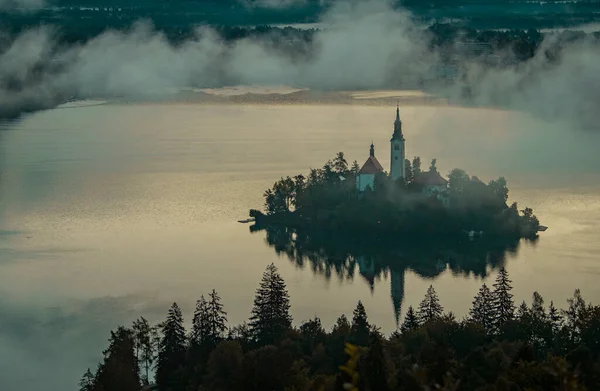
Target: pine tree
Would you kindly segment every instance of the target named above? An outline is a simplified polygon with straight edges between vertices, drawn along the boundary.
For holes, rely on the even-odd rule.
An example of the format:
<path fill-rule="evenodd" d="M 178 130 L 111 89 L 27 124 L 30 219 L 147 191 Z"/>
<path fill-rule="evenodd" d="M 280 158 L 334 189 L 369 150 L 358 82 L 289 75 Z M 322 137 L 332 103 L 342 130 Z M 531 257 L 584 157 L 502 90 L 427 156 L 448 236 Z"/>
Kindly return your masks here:
<path fill-rule="evenodd" d="M 421 161 L 420 157 L 416 156 L 418 157 L 414 157 L 412 165 L 413 173 L 413 174 L 416 179 L 421 172 Z"/>
<path fill-rule="evenodd" d="M 89 367 L 82 377 L 78 385 L 79 385 L 79 391 L 93 391 L 94 389 L 95 376 L 91 371 Z"/>
<path fill-rule="evenodd" d="M 517 319 L 524 320 L 528 318 L 530 314 L 530 311 L 525 301 L 522 301 L 522 302 L 518 308 L 517 310 L 516 317 Z"/>
<path fill-rule="evenodd" d="M 400 329 L 402 333 L 406 333 L 408 331 L 416 330 L 420 325 L 416 314 L 412 306 L 409 306 L 409 307 L 405 316 L 405 318 L 401 326 L 400 325 Z"/>
<path fill-rule="evenodd" d="M 149 369 L 151 368 L 155 355 L 155 347 L 152 340 L 152 328 L 149 323 L 144 317 L 140 317 L 139 319 L 133 322 L 132 328 L 135 341 L 135 353 L 139 363 L 141 363 L 144 369 L 143 384 L 149 384 Z"/>
<path fill-rule="evenodd" d="M 114 332 L 111 331 L 110 344 L 109 348 L 104 353 L 104 358 L 103 362 L 99 367 L 95 378 L 94 385 L 94 390 L 111 391 L 138 391 L 141 386 L 138 362 L 134 352 L 135 343 L 132 331 L 121 326 Z"/>
<path fill-rule="evenodd" d="M 209 339 L 210 333 L 209 304 L 206 300 L 202 294 L 201 297 L 196 303 L 196 307 L 194 312 L 192 325 L 192 329 L 190 337 L 191 342 L 196 345 L 201 346 L 205 345 Z"/>
<path fill-rule="evenodd" d="M 493 297 L 492 293 L 485 283 L 484 283 L 475 297 L 473 302 L 473 306 L 470 312 L 470 318 L 475 322 L 482 325 L 486 332 L 491 332 L 493 328 L 494 322 Z"/>
<path fill-rule="evenodd" d="M 358 175 L 359 170 L 360 172 L 360 167 L 357 161 L 355 160 L 354 160 L 351 166 L 350 170 L 354 175 Z"/>
<path fill-rule="evenodd" d="M 512 290 L 511 281 L 508 277 L 508 274 L 505 268 L 501 268 L 494 284 L 493 298 L 494 300 L 494 311 L 495 327 L 498 328 L 502 326 L 506 321 L 513 319 L 515 307 L 513 300 L 513 295 L 509 292 Z"/>
<path fill-rule="evenodd" d="M 443 312 L 443 308 L 440 304 L 436 293 L 432 285 L 430 285 L 424 298 L 421 302 L 418 309 L 417 314 L 420 324 L 424 324 L 429 321 L 437 318 L 441 317 Z"/>
<path fill-rule="evenodd" d="M 209 295 L 210 300 L 208 304 L 209 324 L 209 333 L 210 341 L 214 347 L 225 337 L 227 330 L 227 313 L 224 311 L 223 306 L 220 301 L 221 300 L 214 288 Z"/>
<path fill-rule="evenodd" d="M 183 379 L 176 373 L 185 365 L 186 347 L 186 332 L 183 323 L 183 316 L 179 307 L 175 302 L 168 311 L 167 319 L 162 325 L 162 332 L 163 336 L 160 343 L 156 378 L 159 389 L 164 390 L 175 389 L 183 389 Z"/>
<path fill-rule="evenodd" d="M 548 319 L 550 322 L 552 326 L 552 330 L 555 335 L 558 332 L 562 326 L 563 322 L 563 318 L 560 313 L 555 307 L 553 303 L 553 301 L 551 301 L 548 310 Z"/>
<path fill-rule="evenodd" d="M 370 326 L 368 322 L 366 311 L 361 301 L 358 301 L 357 306 L 353 312 L 353 316 L 351 328 L 350 338 L 353 343 L 360 346 L 366 346 L 369 341 Z"/>
<path fill-rule="evenodd" d="M 531 313 L 533 317 L 537 320 L 544 321 L 547 317 L 546 312 L 544 306 L 544 301 L 542 297 L 538 292 L 534 292 L 533 295 L 533 300 L 531 309 Z"/>
<path fill-rule="evenodd" d="M 377 333 L 373 333 L 370 338 L 369 343 L 369 349 L 366 354 L 365 359 L 361 361 L 360 372 L 364 373 L 365 381 L 367 385 L 366 389 L 374 391 L 386 391 L 390 389 L 388 381 L 388 377 L 392 372 L 390 368 L 391 366 L 389 358 L 387 358 L 383 346 L 383 342 L 381 337 Z"/>
<path fill-rule="evenodd" d="M 275 342 L 282 338 L 284 334 L 291 326 L 292 317 L 289 313 L 290 306 L 289 299 L 289 295 L 284 281 L 278 273 L 274 264 L 270 264 L 266 269 L 263 275 L 259 288 L 257 289 L 249 325 L 250 329 L 255 341 L 262 345 L 270 344 Z"/>
<path fill-rule="evenodd" d="M 414 178 L 414 174 L 410 159 L 405 159 L 405 175 L 404 177 L 406 181 L 406 183 L 410 183 L 413 182 Z"/>

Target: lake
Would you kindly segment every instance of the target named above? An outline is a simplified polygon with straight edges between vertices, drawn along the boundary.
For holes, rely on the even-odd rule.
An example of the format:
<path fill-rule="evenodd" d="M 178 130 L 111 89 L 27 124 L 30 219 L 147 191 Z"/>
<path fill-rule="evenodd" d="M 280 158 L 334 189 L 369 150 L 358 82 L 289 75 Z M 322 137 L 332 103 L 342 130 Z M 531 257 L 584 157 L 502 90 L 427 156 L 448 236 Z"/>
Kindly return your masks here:
<path fill-rule="evenodd" d="M 0 389 L 6 391 L 49 389 L 74 391 L 84 370 L 97 367 L 111 329 L 145 315 L 152 323 L 162 320 L 173 300 L 180 304 L 189 325 L 196 299 L 215 288 L 222 297 L 231 325 L 248 320 L 255 290 L 266 266 L 274 261 L 288 285 L 295 324 L 318 315 L 328 329 L 342 312 L 350 316 L 358 300 L 363 300 L 370 320 L 388 333 L 396 329 L 394 306 L 418 305 L 429 285 L 433 284 L 445 309 L 464 317 L 481 283 L 492 283 L 500 266 L 506 265 L 514 284 L 515 300 L 529 300 L 534 289 L 563 308 L 576 287 L 592 302 L 600 302 L 600 157 L 597 153 L 598 133 L 575 130 L 567 123 L 548 122 L 524 113 L 438 105 L 408 105 L 400 107 L 408 157 L 421 156 L 425 168 L 433 157 L 443 174 L 458 166 L 486 181 L 505 175 L 510 189 L 509 198 L 534 209 L 542 224 L 549 226 L 536 243 L 523 242 L 490 263 L 448 265 L 440 259 L 431 273 L 420 270 L 416 254 L 411 266 L 369 275 L 358 256 L 343 272 L 327 266 L 329 259 L 296 261 L 266 243 L 265 232 L 249 233 L 249 226 L 236 221 L 247 217 L 248 209 L 263 207 L 262 192 L 281 176 L 307 172 L 309 167 L 318 167 L 341 150 L 361 164 L 367 159 L 370 141 L 375 143 L 375 153 L 386 170 L 389 166 L 389 142 L 393 129 L 396 105 L 368 105 L 363 98 L 352 104 L 275 104 L 121 103 L 63 108 L 36 113 L 21 120 L 0 125 Z M 434 247 L 437 238 L 428 239 Z"/>

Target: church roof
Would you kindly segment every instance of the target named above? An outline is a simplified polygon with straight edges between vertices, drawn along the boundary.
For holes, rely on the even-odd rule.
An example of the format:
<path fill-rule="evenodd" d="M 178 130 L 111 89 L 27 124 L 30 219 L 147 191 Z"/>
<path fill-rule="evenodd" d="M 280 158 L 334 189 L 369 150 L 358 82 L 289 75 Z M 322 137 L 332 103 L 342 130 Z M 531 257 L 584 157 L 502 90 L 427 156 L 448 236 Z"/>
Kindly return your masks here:
<path fill-rule="evenodd" d="M 375 156 L 369 156 L 369 157 L 363 165 L 359 172 L 359 174 L 375 174 L 383 171 L 383 168 L 381 164 L 380 164 Z"/>
<path fill-rule="evenodd" d="M 436 171 L 428 171 L 426 172 L 421 172 L 415 179 L 415 183 L 427 186 L 446 186 L 449 182 L 444 178 Z"/>

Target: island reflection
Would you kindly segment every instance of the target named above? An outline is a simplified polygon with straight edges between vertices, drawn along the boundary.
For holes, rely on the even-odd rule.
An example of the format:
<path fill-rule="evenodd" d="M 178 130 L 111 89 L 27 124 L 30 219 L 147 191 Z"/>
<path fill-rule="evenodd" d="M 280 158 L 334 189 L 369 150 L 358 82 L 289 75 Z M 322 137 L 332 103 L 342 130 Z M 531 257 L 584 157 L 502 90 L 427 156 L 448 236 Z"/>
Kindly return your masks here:
<path fill-rule="evenodd" d="M 338 235 L 332 232 L 308 232 L 279 225 L 269 225 L 255 224 L 249 227 L 251 233 L 266 231 L 265 242 L 279 255 L 285 255 L 296 267 L 303 268 L 309 266 L 313 273 L 324 276 L 328 281 L 335 275 L 342 281 L 353 281 L 357 272 L 367 283 L 373 292 L 376 283 L 391 277 L 391 296 L 396 324 L 399 320 L 404 294 L 405 272 L 409 270 L 424 278 L 435 278 L 448 269 L 455 275 L 467 277 L 472 276 L 484 278 L 491 272 L 504 267 L 509 253 L 512 257 L 517 254 L 521 239 L 515 238 L 482 237 L 473 239 L 466 237 L 457 239 L 444 237 L 403 240 L 393 237 L 378 237 Z M 528 241 L 535 244 L 538 238 Z"/>

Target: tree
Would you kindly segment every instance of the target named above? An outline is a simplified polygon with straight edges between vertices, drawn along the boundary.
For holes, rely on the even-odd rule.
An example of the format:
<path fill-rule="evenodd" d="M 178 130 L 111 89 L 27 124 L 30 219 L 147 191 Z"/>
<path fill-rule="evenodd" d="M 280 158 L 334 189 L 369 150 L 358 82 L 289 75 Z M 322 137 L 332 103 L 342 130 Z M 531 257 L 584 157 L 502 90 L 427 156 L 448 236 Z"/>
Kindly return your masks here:
<path fill-rule="evenodd" d="M 552 330 L 555 335 L 562 326 L 563 320 L 563 319 L 560 313 L 555 307 L 553 303 L 553 301 L 551 301 L 548 310 L 548 319 L 552 326 Z"/>
<path fill-rule="evenodd" d="M 79 385 L 79 391 L 94 391 L 94 388 L 95 376 L 91 371 L 89 367 L 82 377 L 78 385 Z"/>
<path fill-rule="evenodd" d="M 262 345 L 271 344 L 281 339 L 286 331 L 290 328 L 292 319 L 289 313 L 290 306 L 288 294 L 285 283 L 279 274 L 274 264 L 270 264 L 264 273 L 255 297 L 249 326 L 255 341 Z"/>
<path fill-rule="evenodd" d="M 513 319 L 515 307 L 513 300 L 513 295 L 509 292 L 512 290 L 511 281 L 508 277 L 508 273 L 504 267 L 501 268 L 494 284 L 493 285 L 494 289 L 493 294 L 494 312 L 494 316 L 496 328 L 500 327 L 509 320 Z"/>
<path fill-rule="evenodd" d="M 198 346 L 204 346 L 208 341 L 210 337 L 209 303 L 206 300 L 202 294 L 201 297 L 196 303 L 196 306 L 193 317 L 192 328 L 190 339 L 192 343 Z"/>
<path fill-rule="evenodd" d="M 132 331 L 121 326 L 120 325 L 115 332 L 111 331 L 111 336 L 109 340 L 109 348 L 104 353 L 104 359 L 97 372 L 94 383 L 94 389 L 104 391 L 139 391 L 141 386 L 138 362 L 134 352 L 135 346 L 134 336 Z"/>
<path fill-rule="evenodd" d="M 522 320 L 529 320 L 530 312 L 530 311 L 525 301 L 522 301 L 522 302 L 517 309 L 516 316 L 517 319 Z"/>
<path fill-rule="evenodd" d="M 493 330 L 494 322 L 494 316 L 493 297 L 492 293 L 485 283 L 484 283 L 475 297 L 473 303 L 473 305 L 470 311 L 470 316 L 473 321 L 483 326 L 483 327 L 488 333 Z"/>
<path fill-rule="evenodd" d="M 418 309 L 417 314 L 420 324 L 424 324 L 429 321 L 437 318 L 441 317 L 443 311 L 443 307 L 439 304 L 439 300 L 435 291 L 432 285 L 430 285 L 424 298 L 421 302 Z"/>
<path fill-rule="evenodd" d="M 139 363 L 143 363 L 144 370 L 143 383 L 148 384 L 149 382 L 149 370 L 153 363 L 155 355 L 155 346 L 152 340 L 152 328 L 149 323 L 144 317 L 140 317 L 139 319 L 133 322 L 132 328 L 135 341 L 135 353 Z"/>
<path fill-rule="evenodd" d="M 458 196 L 462 195 L 469 184 L 470 183 L 470 179 L 469 175 L 465 171 L 461 169 L 455 168 L 448 175 L 449 187 L 449 191 L 454 195 Z"/>
<path fill-rule="evenodd" d="M 380 336 L 376 333 L 372 333 L 369 342 L 369 349 L 361 363 L 361 372 L 364 373 L 364 381 L 366 382 L 368 390 L 377 391 L 386 391 L 390 389 L 388 379 L 392 372 L 389 358 L 387 357 L 383 348 L 383 342 Z"/>
<path fill-rule="evenodd" d="M 504 177 L 500 177 L 496 180 L 489 181 L 488 187 L 494 195 L 495 198 L 500 202 L 505 205 L 508 198 L 509 191 L 507 185 L 506 179 Z"/>
<path fill-rule="evenodd" d="M 348 170 L 348 164 L 344 156 L 344 152 L 338 152 L 335 157 L 333 161 L 333 167 L 334 171 L 338 174 L 345 174 Z"/>
<path fill-rule="evenodd" d="M 405 177 L 406 183 L 412 183 L 414 179 L 414 174 L 413 169 L 411 163 L 409 159 L 405 159 Z"/>
<path fill-rule="evenodd" d="M 295 191 L 296 185 L 293 179 L 289 177 L 283 178 L 273 184 L 272 189 L 267 189 L 264 194 L 265 202 L 265 208 L 268 214 L 272 214 L 290 211 L 291 206 L 295 203 Z"/>
<path fill-rule="evenodd" d="M 354 175 L 358 175 L 359 170 L 360 172 L 360 167 L 357 161 L 355 160 L 354 160 L 351 166 L 350 170 Z"/>
<path fill-rule="evenodd" d="M 412 306 L 409 306 L 403 322 L 401 326 L 400 325 L 400 329 L 403 334 L 409 331 L 415 330 L 420 326 L 418 317 L 417 316 Z"/>
<path fill-rule="evenodd" d="M 361 301 L 358 301 L 357 305 L 353 313 L 352 326 L 351 324 L 350 340 L 355 344 L 361 346 L 366 346 L 369 340 L 370 326 L 368 322 L 366 311 Z"/>
<path fill-rule="evenodd" d="M 412 168 L 413 170 L 413 174 L 416 179 L 421 172 L 421 160 L 419 156 L 413 158 Z"/>
<path fill-rule="evenodd" d="M 535 319 L 541 321 L 545 321 L 547 317 L 544 306 L 544 301 L 541 295 L 540 295 L 537 291 L 533 293 L 533 300 L 531 308 L 531 313 L 534 318 Z"/>
<path fill-rule="evenodd" d="M 243 363 L 244 357 L 241 345 L 236 341 L 221 341 L 210 355 L 207 365 L 206 384 L 208 390 L 223 391 L 233 391 L 242 389 L 243 369 Z"/>
<path fill-rule="evenodd" d="M 434 157 L 431 161 L 431 163 L 429 169 L 430 172 L 437 172 L 437 166 L 436 168 L 437 159 L 435 158 Z"/>
<path fill-rule="evenodd" d="M 183 322 L 183 316 L 179 307 L 176 303 L 173 303 L 168 312 L 167 318 L 162 325 L 162 332 L 163 336 L 160 343 L 156 376 L 157 384 L 161 390 L 177 390 L 183 388 L 183 379 L 176 373 L 185 365 L 186 347 L 186 334 Z"/>
<path fill-rule="evenodd" d="M 214 288 L 209 295 L 210 300 L 208 304 L 209 326 L 209 339 L 212 345 L 214 346 L 224 339 L 227 329 L 227 313 L 224 311 L 223 306 L 220 302 L 220 298 Z"/>

